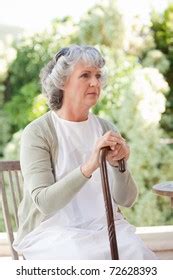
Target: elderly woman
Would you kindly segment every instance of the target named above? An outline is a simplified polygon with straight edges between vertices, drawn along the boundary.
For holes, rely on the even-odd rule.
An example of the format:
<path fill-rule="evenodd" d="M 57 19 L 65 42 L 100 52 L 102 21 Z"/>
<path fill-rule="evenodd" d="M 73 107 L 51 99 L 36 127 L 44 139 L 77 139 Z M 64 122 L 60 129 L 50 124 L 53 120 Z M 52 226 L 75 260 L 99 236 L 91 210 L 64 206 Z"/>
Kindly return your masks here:
<path fill-rule="evenodd" d="M 96 48 L 89 46 L 72 45 L 59 51 L 51 61 L 41 70 L 41 80 L 43 91 L 47 97 L 50 111 L 38 119 L 29 124 L 24 130 L 21 143 L 21 166 L 24 179 L 24 196 L 19 209 L 19 219 L 20 223 L 17 237 L 14 243 L 14 248 L 22 253 L 26 259 L 73 260 L 82 260 L 111 259 L 107 229 L 104 203 L 99 170 L 99 154 L 102 147 L 110 146 L 110 150 L 107 156 L 109 178 L 113 202 L 119 252 L 120 259 L 155 259 L 155 256 L 135 234 L 133 226 L 129 224 L 117 210 L 118 205 L 126 207 L 130 207 L 135 201 L 137 194 L 137 187 L 128 169 L 122 174 L 117 169 L 117 161 L 123 158 L 127 161 L 130 153 L 128 145 L 111 123 L 96 116 L 89 111 L 98 101 L 102 87 L 105 82 L 105 75 L 104 70 L 105 60 Z"/>

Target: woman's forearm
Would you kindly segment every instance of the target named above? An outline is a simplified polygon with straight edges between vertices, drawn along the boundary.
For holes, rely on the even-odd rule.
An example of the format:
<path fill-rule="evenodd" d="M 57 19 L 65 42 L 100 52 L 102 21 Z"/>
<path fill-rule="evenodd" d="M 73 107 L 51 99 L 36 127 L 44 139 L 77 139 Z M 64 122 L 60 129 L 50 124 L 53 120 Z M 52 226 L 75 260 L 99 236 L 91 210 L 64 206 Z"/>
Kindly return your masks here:
<path fill-rule="evenodd" d="M 78 167 L 65 176 L 65 177 L 51 185 L 47 186 L 41 185 L 43 186 L 38 186 L 34 189 L 33 190 L 31 194 L 32 198 L 36 205 L 39 210 L 46 215 L 48 215 L 64 207 L 75 195 L 83 186 L 88 180 L 81 172 L 80 167 Z"/>
<path fill-rule="evenodd" d="M 114 179 L 113 188 L 112 193 L 113 191 L 113 197 L 116 203 L 121 206 L 127 207 L 131 207 L 134 202 L 136 199 L 138 193 L 137 186 L 130 172 L 127 170 L 123 173 L 119 172 L 117 168 L 114 168 Z"/>

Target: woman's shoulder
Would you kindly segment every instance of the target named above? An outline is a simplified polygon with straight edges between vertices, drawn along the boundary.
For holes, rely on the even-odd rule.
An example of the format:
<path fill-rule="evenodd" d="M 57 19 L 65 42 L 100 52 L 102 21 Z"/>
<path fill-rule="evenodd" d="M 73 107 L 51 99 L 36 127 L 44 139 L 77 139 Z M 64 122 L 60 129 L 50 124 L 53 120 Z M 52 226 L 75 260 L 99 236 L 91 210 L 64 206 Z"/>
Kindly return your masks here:
<path fill-rule="evenodd" d="M 27 146 L 33 145 L 37 146 L 38 145 L 46 146 L 47 147 L 53 145 L 53 144 L 55 141 L 55 136 L 53 123 L 51 118 L 51 114 L 50 111 L 30 123 L 25 127 L 22 133 L 21 143 L 24 143 L 24 145 L 29 145 Z"/>
<path fill-rule="evenodd" d="M 23 141 L 36 142 L 38 141 L 39 142 L 41 141 L 49 143 L 50 142 L 54 142 L 55 137 L 56 137 L 55 135 L 53 122 L 51 116 L 51 111 L 48 111 L 48 112 L 33 121 L 27 125 L 24 129 L 22 133 L 22 139 Z"/>
<path fill-rule="evenodd" d="M 109 130 L 111 130 L 118 131 L 117 127 L 114 125 L 116 124 L 114 124 L 109 120 L 106 119 L 99 116 L 96 116 L 95 114 L 95 116 L 99 122 L 102 127 L 103 131 L 105 132 Z"/>
<path fill-rule="evenodd" d="M 32 132 L 30 133 L 40 130 L 38 131 L 42 130 L 47 129 L 45 128 L 49 127 L 51 121 L 50 112 L 49 110 L 48 112 L 36 119 L 31 122 L 24 128 L 23 133 L 28 132 Z"/>

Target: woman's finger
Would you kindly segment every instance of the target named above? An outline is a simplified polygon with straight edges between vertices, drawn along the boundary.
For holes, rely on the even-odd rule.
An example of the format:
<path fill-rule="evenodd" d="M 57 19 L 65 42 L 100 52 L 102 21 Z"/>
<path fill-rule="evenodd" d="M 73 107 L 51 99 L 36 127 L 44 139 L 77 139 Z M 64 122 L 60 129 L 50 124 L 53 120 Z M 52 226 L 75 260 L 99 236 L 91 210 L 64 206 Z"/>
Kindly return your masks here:
<path fill-rule="evenodd" d="M 104 147 L 110 147 L 112 151 L 113 149 L 114 151 L 114 147 L 118 144 L 116 142 L 108 140 L 105 140 L 105 141 L 98 143 L 97 147 L 99 150 Z"/>
<path fill-rule="evenodd" d="M 118 160 L 122 158 L 126 158 L 126 157 L 128 158 L 130 150 L 129 149 L 128 145 L 124 146 L 121 145 L 117 145 L 116 149 L 117 150 L 108 152 L 108 156 L 109 158 L 114 160 Z"/>

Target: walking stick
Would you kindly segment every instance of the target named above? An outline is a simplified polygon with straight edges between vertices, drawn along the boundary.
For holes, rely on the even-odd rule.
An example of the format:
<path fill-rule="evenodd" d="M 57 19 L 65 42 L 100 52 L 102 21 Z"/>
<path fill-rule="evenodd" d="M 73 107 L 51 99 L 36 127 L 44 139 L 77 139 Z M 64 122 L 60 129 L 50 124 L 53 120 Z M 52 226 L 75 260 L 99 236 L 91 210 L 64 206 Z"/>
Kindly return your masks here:
<path fill-rule="evenodd" d="M 107 220 L 108 233 L 109 237 L 110 247 L 112 260 L 117 260 L 119 259 L 117 242 L 115 226 L 114 220 L 112 203 L 111 198 L 109 185 L 107 168 L 106 163 L 106 156 L 109 149 L 109 147 L 104 147 L 106 148 L 102 148 L 100 152 L 100 162 L 101 160 L 100 169 L 101 175 L 102 187 L 105 205 Z M 119 166 L 119 170 L 120 172 L 124 172 L 125 170 L 125 163 L 124 159 L 118 161 Z"/>

